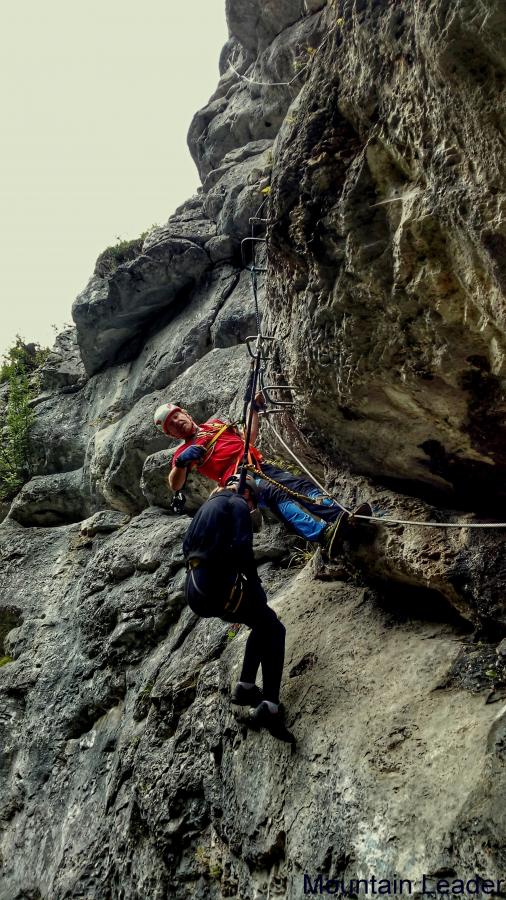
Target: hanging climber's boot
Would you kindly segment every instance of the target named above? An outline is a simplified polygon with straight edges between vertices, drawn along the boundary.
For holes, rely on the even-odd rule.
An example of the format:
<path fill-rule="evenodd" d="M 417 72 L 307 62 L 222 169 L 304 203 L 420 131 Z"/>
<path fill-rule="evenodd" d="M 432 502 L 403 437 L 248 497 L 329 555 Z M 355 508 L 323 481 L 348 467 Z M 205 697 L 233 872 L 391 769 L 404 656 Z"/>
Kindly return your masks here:
<path fill-rule="evenodd" d="M 359 516 L 372 517 L 373 513 L 371 505 L 367 502 L 364 502 L 351 512 L 350 517 L 350 525 L 354 524 L 358 524 L 361 522 L 354 522 L 354 517 Z"/>
<path fill-rule="evenodd" d="M 350 515 L 348 523 L 349 528 L 347 536 L 351 543 L 369 543 L 374 540 L 376 532 L 373 522 L 368 518 L 357 518 L 360 517 L 371 517 L 373 513 L 371 505 L 366 501 L 354 509 Z"/>
<path fill-rule="evenodd" d="M 327 557 L 331 561 L 338 559 L 343 540 L 348 530 L 349 513 L 343 509 L 336 521 L 326 527 L 323 532 L 321 541 L 323 552 Z"/>

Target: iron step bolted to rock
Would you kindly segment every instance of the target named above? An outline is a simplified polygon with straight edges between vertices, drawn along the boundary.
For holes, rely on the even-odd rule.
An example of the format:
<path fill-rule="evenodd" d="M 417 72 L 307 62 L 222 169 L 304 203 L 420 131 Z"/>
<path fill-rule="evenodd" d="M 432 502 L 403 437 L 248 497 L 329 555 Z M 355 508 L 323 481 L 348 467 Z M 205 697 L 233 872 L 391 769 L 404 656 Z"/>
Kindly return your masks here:
<path fill-rule="evenodd" d="M 294 400 L 280 400 L 272 398 L 269 391 L 283 391 L 287 390 L 290 391 L 295 390 L 295 385 L 272 384 L 264 385 L 261 378 L 261 387 L 262 393 L 267 402 L 279 407 L 279 409 L 271 409 L 267 411 L 271 413 L 275 411 L 283 412 L 283 408 L 296 406 Z"/>
<path fill-rule="evenodd" d="M 265 272 L 268 270 L 264 267 L 257 267 L 255 263 L 254 252 L 255 248 L 253 246 L 253 264 L 249 265 L 246 261 L 245 256 L 245 244 L 252 243 L 254 244 L 259 243 L 267 244 L 267 239 L 265 238 L 251 236 L 241 239 L 241 255 L 243 267 L 253 272 Z"/>
<path fill-rule="evenodd" d="M 290 400 L 278 400 L 272 397 L 269 392 L 275 390 L 295 390 L 295 385 L 264 384 L 264 370 L 262 369 L 259 380 L 261 391 L 268 403 L 273 404 L 273 408 L 264 411 L 260 409 L 259 414 L 263 415 L 278 412 L 283 412 L 285 408 L 295 406 L 294 401 Z M 271 357 L 262 353 L 262 349 L 261 345 L 263 341 L 277 341 L 278 339 L 273 336 L 260 334 L 258 335 L 251 335 L 247 337 L 245 342 L 249 354 L 252 359 L 256 360 L 259 350 L 253 351 L 251 345 L 253 340 L 257 346 L 260 338 L 260 359 L 266 363 Z"/>

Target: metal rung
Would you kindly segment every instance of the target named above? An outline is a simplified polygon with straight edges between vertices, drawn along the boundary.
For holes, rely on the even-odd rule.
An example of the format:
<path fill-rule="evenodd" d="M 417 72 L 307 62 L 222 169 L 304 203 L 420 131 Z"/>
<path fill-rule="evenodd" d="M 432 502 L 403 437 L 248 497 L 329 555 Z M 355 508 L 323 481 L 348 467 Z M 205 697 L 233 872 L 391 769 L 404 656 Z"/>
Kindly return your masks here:
<path fill-rule="evenodd" d="M 262 335 L 254 335 L 246 337 L 245 342 L 248 352 L 251 357 L 255 359 L 257 358 L 257 350 L 253 352 L 250 345 L 254 340 L 255 344 L 260 336 L 260 345 L 264 341 L 275 341 L 278 339 L 270 336 Z M 272 358 L 261 353 L 260 358 L 263 360 L 267 361 Z"/>
<path fill-rule="evenodd" d="M 286 411 L 284 406 L 282 407 L 281 406 L 267 410 L 261 411 L 260 410 L 258 414 L 259 416 L 264 415 L 268 416 L 269 415 L 277 413 L 283 413 Z"/>
<path fill-rule="evenodd" d="M 294 401 L 283 401 L 271 398 L 269 394 L 264 389 L 262 392 L 264 397 L 266 398 L 269 403 L 277 404 L 277 406 L 282 407 L 293 407 L 296 405 Z"/>
<path fill-rule="evenodd" d="M 261 340 L 271 341 L 275 341 L 279 340 L 277 337 L 273 336 L 266 335 L 260 334 L 261 335 L 256 334 L 258 335 L 251 335 L 246 337 L 245 341 L 248 342 L 255 340 L 260 336 Z"/>
<path fill-rule="evenodd" d="M 264 386 L 264 390 L 295 390 L 296 386 L 294 385 L 283 385 L 273 384 L 269 384 Z"/>
<path fill-rule="evenodd" d="M 250 217 L 249 219 L 249 223 L 264 223 L 268 224 L 275 223 L 280 220 L 277 219 L 269 218 L 254 217 Z"/>
<path fill-rule="evenodd" d="M 244 245 L 250 242 L 259 242 L 266 243 L 266 238 L 261 238 L 249 237 L 241 240 L 241 257 L 243 266 L 245 266 Z"/>
<path fill-rule="evenodd" d="M 276 341 L 280 339 L 273 336 L 274 335 L 266 334 L 249 334 L 246 340 L 247 345 L 252 341 L 256 341 L 260 336 L 260 342 L 265 341 Z"/>

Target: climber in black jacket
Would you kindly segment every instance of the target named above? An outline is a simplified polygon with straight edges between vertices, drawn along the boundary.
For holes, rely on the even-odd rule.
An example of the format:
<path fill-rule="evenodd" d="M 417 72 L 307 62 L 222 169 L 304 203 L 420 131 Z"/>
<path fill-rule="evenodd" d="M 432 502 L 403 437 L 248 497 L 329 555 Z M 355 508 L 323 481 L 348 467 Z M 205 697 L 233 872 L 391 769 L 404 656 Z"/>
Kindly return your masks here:
<path fill-rule="evenodd" d="M 256 506 L 256 485 L 252 476 L 247 476 L 244 495 L 238 495 L 239 475 L 229 478 L 225 489 L 217 489 L 197 512 L 184 539 L 183 550 L 187 565 L 186 596 L 188 604 L 197 615 L 205 617 L 217 616 L 227 622 L 242 623 L 252 628 L 247 640 L 240 679 L 232 694 L 232 702 L 239 705 L 256 707 L 247 721 L 254 728 L 265 727 L 278 737 L 291 740 L 292 736 L 284 728 L 279 701 L 279 693 L 284 660 L 285 628 L 269 605 L 258 574 L 253 552 L 253 534 L 250 513 Z M 263 692 L 254 683 L 260 665 L 262 669 Z"/>

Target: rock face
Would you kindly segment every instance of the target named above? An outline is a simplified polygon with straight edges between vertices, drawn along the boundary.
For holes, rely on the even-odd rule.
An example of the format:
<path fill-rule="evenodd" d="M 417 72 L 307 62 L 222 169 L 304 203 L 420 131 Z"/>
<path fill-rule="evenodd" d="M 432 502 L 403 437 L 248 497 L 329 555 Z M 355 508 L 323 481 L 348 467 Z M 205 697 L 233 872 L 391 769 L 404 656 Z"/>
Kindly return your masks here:
<path fill-rule="evenodd" d="M 0 900 L 109 900 L 277 897 L 296 900 L 310 893 L 365 894 L 353 879 L 383 879 L 391 896 L 403 896 L 393 878 L 411 879 L 413 896 L 442 879 L 505 878 L 505 810 L 506 682 L 505 529 L 474 529 L 478 521 L 504 519 L 505 171 L 506 10 L 501 0 L 397 0 L 226 0 L 230 37 L 222 52 L 218 88 L 190 125 L 188 141 L 203 188 L 119 261 L 111 250 L 73 306 L 75 326 L 62 332 L 43 368 L 31 433 L 32 475 L 0 523 Z M 288 630 L 282 696 L 296 748 L 247 730 L 230 703 L 230 689 L 238 677 L 248 629 L 194 616 L 185 603 L 182 540 L 192 516 L 213 485 L 192 473 L 184 513 L 173 516 L 167 478 L 174 444 L 153 427 L 153 411 L 165 399 L 182 403 L 199 422 L 215 414 L 239 422 L 250 361 L 242 342 L 257 329 L 249 270 L 252 235 L 268 239 L 257 255 L 263 329 L 273 337 L 265 380 L 293 384 L 294 409 L 274 420 L 287 443 L 348 508 L 369 497 L 379 519 L 346 532 L 337 566 L 269 520 L 255 536 L 255 556 L 271 602 Z M 284 455 L 265 424 L 261 440 L 264 454 Z"/>
<path fill-rule="evenodd" d="M 280 335 L 290 333 L 295 339 L 280 344 L 281 369 L 301 388 L 304 425 L 322 445 L 330 441 L 330 454 L 348 462 L 355 471 L 412 486 L 413 481 L 436 487 L 467 508 L 502 506 L 504 496 L 505 284 L 501 269 L 504 252 L 504 110 L 496 111 L 496 86 L 503 83 L 505 55 L 498 37 L 506 23 L 504 3 L 491 1 L 481 17 L 475 2 L 432 2 L 429 16 L 423 3 L 344 4 L 341 23 L 314 62 L 309 77 L 275 142 L 272 187 L 269 293 L 272 325 Z"/>
<path fill-rule="evenodd" d="M 120 352 L 131 357 L 137 353 L 140 344 L 135 340 L 143 326 L 159 312 L 165 311 L 183 296 L 183 291 L 191 286 L 204 274 L 210 263 L 208 255 L 199 245 L 188 240 L 167 237 L 153 244 L 142 256 L 121 265 L 108 277 L 93 275 L 85 289 L 78 297 L 73 306 L 73 318 L 76 323 L 83 362 L 88 373 L 93 374 L 118 357 Z"/>

